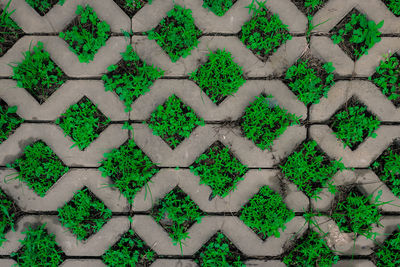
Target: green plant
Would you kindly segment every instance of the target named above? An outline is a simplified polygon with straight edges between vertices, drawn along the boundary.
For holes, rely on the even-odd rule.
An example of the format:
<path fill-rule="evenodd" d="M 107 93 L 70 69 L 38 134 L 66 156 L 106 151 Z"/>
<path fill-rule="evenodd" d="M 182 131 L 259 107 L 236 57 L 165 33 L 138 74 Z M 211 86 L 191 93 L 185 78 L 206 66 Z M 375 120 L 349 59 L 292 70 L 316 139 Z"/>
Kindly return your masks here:
<path fill-rule="evenodd" d="M 136 145 L 132 139 L 117 149 L 113 149 L 110 153 L 104 153 L 105 160 L 102 161 L 99 169 L 102 173 L 103 177 L 109 176 L 114 182 L 113 186 L 119 189 L 120 191 L 128 200 L 131 205 L 136 194 L 143 186 L 145 186 L 152 176 L 158 172 L 158 168 L 152 162 Z"/>
<path fill-rule="evenodd" d="M 190 73 L 190 77 L 210 98 L 214 103 L 218 104 L 222 102 L 227 96 L 232 95 L 237 91 L 239 87 L 243 85 L 246 81 L 244 78 L 242 68 L 238 64 L 234 62 L 230 52 L 218 49 L 216 52 L 210 52 L 208 55 L 208 61 L 197 69 L 195 72 Z"/>
<path fill-rule="evenodd" d="M 362 142 L 368 137 L 376 138 L 377 134 L 374 131 L 379 128 L 380 122 L 375 115 L 368 112 L 366 107 L 357 102 L 355 99 L 350 99 L 348 103 L 343 109 L 338 111 L 331 119 L 330 127 L 333 129 L 334 133 L 338 139 L 342 140 L 344 147 L 348 146 L 352 149 L 354 149 Z"/>
<path fill-rule="evenodd" d="M 131 111 L 131 104 L 139 97 L 147 93 L 155 80 L 163 76 L 164 71 L 153 66 L 147 65 L 146 62 L 142 61 L 130 45 L 128 45 L 126 51 L 120 55 L 122 55 L 122 60 L 116 65 L 112 65 L 108 67 L 108 73 L 102 76 L 106 91 L 115 91 L 119 96 L 121 101 L 124 101 L 125 105 L 125 111 L 127 112 Z"/>
<path fill-rule="evenodd" d="M 198 39 L 202 33 L 196 26 L 193 18 L 191 14 L 193 12 L 189 9 L 186 9 L 176 4 L 167 14 L 167 17 L 163 19 L 157 27 L 147 32 L 148 38 L 151 40 L 155 40 L 160 46 L 169 56 L 172 62 L 175 62 L 182 57 L 184 58 L 189 55 L 192 49 L 197 46 L 199 42 Z"/>
<path fill-rule="evenodd" d="M 56 4 L 58 3 L 59 4 L 62 6 L 65 2 L 67 0 L 24 0 L 33 8 L 42 16 L 43 16 L 48 12 L 49 12 L 52 7 Z"/>
<path fill-rule="evenodd" d="M 12 0 L 9 0 L 2 11 L 0 8 L 1 12 L 0 17 L 0 56 L 3 56 L 7 51 L 10 47 L 12 47 L 15 42 L 22 36 L 23 32 L 19 26 L 10 18 L 11 15 L 15 10 L 9 12 L 8 9 L 10 4 Z"/>
<path fill-rule="evenodd" d="M 219 231 L 208 243 L 203 246 L 200 252 L 196 261 L 200 266 L 204 267 L 227 266 L 238 267 L 242 267 L 246 266 L 242 261 L 240 257 L 240 252 L 226 236 Z"/>
<path fill-rule="evenodd" d="M 375 263 L 377 267 L 395 267 L 400 265 L 400 225 L 396 225 L 399 229 L 394 233 L 387 239 L 385 241 L 378 249 L 375 253 Z"/>
<path fill-rule="evenodd" d="M 334 254 L 331 249 L 327 246 L 326 242 L 317 232 L 313 231 L 308 231 L 305 235 L 296 241 L 296 245 L 291 249 L 283 259 L 283 263 L 284 263 L 289 267 L 299 266 L 310 267 L 318 266 L 321 267 L 327 267 L 337 263 L 339 259 L 339 256 Z"/>
<path fill-rule="evenodd" d="M 17 81 L 17 86 L 25 89 L 41 104 L 66 81 L 66 77 L 62 70 L 52 61 L 48 52 L 44 50 L 42 42 L 38 42 L 36 46 L 33 47 L 33 53 L 29 50 L 25 52 L 23 61 L 13 66 L 13 74 L 12 78 Z"/>
<path fill-rule="evenodd" d="M 232 0 L 203 0 L 203 7 L 208 9 L 218 16 L 222 16 L 231 8 L 234 3 L 236 1 Z"/>
<path fill-rule="evenodd" d="M 152 215 L 158 223 L 162 224 L 169 234 L 175 245 L 179 243 L 182 251 L 182 241 L 189 238 L 187 231 L 193 223 L 200 223 L 203 216 L 203 214 L 196 203 L 191 199 L 189 195 L 185 194 L 179 187 L 176 187 L 171 191 L 153 208 Z M 169 221 L 166 223 L 162 222 Z"/>
<path fill-rule="evenodd" d="M 381 41 L 381 32 L 378 30 L 383 26 L 384 22 L 383 20 L 377 24 L 373 21 L 368 19 L 364 14 L 357 13 L 354 11 L 349 18 L 348 15 L 339 25 L 337 34 L 332 35 L 332 39 L 335 44 L 341 44 L 352 57 L 354 61 L 358 59 L 364 54 L 368 54 L 368 50 L 374 46 L 377 43 Z"/>
<path fill-rule="evenodd" d="M 78 240 L 86 240 L 93 234 L 97 233 L 112 216 L 112 212 L 105 206 L 103 202 L 99 199 L 85 187 L 75 193 L 73 198 L 61 208 L 58 208 L 58 213 L 59 219 L 62 225 L 70 230 L 74 234 L 77 236 Z"/>
<path fill-rule="evenodd" d="M 9 168 L 13 168 L 17 170 L 18 174 L 17 178 L 24 182 L 26 182 L 29 188 L 33 189 L 39 196 L 44 197 L 47 192 L 61 176 L 68 172 L 69 168 L 65 166 L 49 146 L 48 146 L 42 141 L 36 141 L 36 142 L 24 148 L 24 154 L 13 163 L 6 166 Z"/>
<path fill-rule="evenodd" d="M 6 140 L 8 139 L 8 138 L 15 130 L 17 128 L 22 124 L 24 120 L 19 117 L 16 113 L 17 109 L 17 106 L 13 106 L 9 107 L 4 102 L 0 100 L 0 144 Z"/>
<path fill-rule="evenodd" d="M 266 61 L 270 55 L 276 51 L 282 44 L 286 43 L 286 41 L 291 39 L 291 36 L 288 31 L 288 27 L 282 23 L 277 14 L 272 14 L 266 9 L 265 4 L 259 3 L 257 0 L 258 8 L 253 9 L 254 13 L 251 19 L 242 26 L 242 29 L 239 35 L 240 40 L 255 54 L 259 56 L 264 61 Z"/>
<path fill-rule="evenodd" d="M 88 5 L 85 7 L 78 5 L 76 12 L 78 16 L 72 24 L 64 31 L 59 33 L 60 38 L 64 39 L 69 45 L 70 50 L 78 56 L 79 61 L 87 63 L 93 60 L 95 55 L 102 46 L 105 46 L 106 42 L 110 36 L 110 26 L 105 22 L 100 20 L 92 8 Z"/>
<path fill-rule="evenodd" d="M 133 230 L 129 229 L 127 233 L 125 233 L 117 243 L 111 247 L 102 255 L 102 259 L 104 263 L 108 266 L 114 267 L 125 266 L 150 266 L 152 262 L 154 262 L 156 256 L 153 250 L 148 247 L 145 242 L 141 240 L 138 236 Z"/>
<path fill-rule="evenodd" d="M 279 229 L 286 230 L 285 224 L 294 218 L 295 213 L 287 208 L 280 195 L 272 190 L 267 186 L 263 186 L 256 195 L 254 195 L 242 209 L 240 213 L 240 219 L 250 228 L 260 235 L 264 239 L 273 235 L 278 238 L 280 237 Z"/>
<path fill-rule="evenodd" d="M 400 107 L 400 58 L 396 53 L 394 56 L 388 57 L 383 61 L 381 61 L 379 66 L 376 69 L 376 73 L 371 77 L 369 77 L 369 80 L 372 80 L 378 87 L 382 89 L 383 94 L 391 100 L 396 107 Z"/>
<path fill-rule="evenodd" d="M 279 166 L 284 176 L 294 183 L 300 191 L 304 192 L 307 196 L 316 199 L 318 199 L 323 187 L 328 187 L 331 193 L 335 193 L 335 187 L 331 181 L 336 172 L 344 170 L 345 168 L 344 164 L 339 161 L 333 160 L 329 160 L 325 154 L 320 150 L 316 142 L 313 140 L 304 143 L 294 152 L 289 156 L 284 164 Z"/>
<path fill-rule="evenodd" d="M 16 219 L 16 214 L 19 209 L 18 208 L 14 203 L 0 188 L 0 248 L 5 240 L 6 241 L 5 237 L 6 231 L 7 233 L 10 229 L 14 230 L 14 226 Z"/>
<path fill-rule="evenodd" d="M 396 16 L 400 16 L 400 2 L 397 0 L 383 0 L 383 1 L 387 6 L 392 13 Z"/>
<path fill-rule="evenodd" d="M 117 0 L 119 1 L 115 1 L 125 12 L 128 16 L 132 18 L 144 5 L 148 4 L 152 4 L 152 0 Z"/>
<path fill-rule="evenodd" d="M 319 103 L 321 97 L 327 97 L 327 94 L 330 88 L 335 84 L 333 72 L 335 69 L 330 62 L 323 64 L 313 57 L 308 59 L 299 59 L 296 64 L 292 66 L 287 70 L 285 78 L 288 83 L 289 88 L 295 93 L 298 99 L 306 105 Z"/>
<path fill-rule="evenodd" d="M 25 238 L 19 241 L 22 247 L 16 252 L 11 253 L 11 257 L 15 259 L 18 265 L 22 267 L 29 267 L 36 266 L 51 267 L 58 266 L 65 260 L 65 255 L 55 240 L 55 235 L 52 233 L 49 234 L 45 227 L 46 227 L 46 223 L 33 228 L 30 226 L 21 234 L 25 234 Z"/>
<path fill-rule="evenodd" d="M 58 118 L 55 122 L 57 124 L 62 128 L 66 136 L 70 136 L 75 143 L 72 147 L 77 146 L 81 150 L 83 150 L 91 144 L 108 125 L 110 123 L 110 119 L 106 117 L 97 109 L 97 105 L 94 105 L 88 98 L 84 97 L 78 103 L 71 105 L 69 109 Z"/>
<path fill-rule="evenodd" d="M 214 198 L 217 194 L 222 198 L 229 194 L 230 191 L 235 189 L 237 182 L 244 179 L 244 176 L 248 170 L 248 167 L 242 164 L 230 151 L 228 147 L 224 146 L 221 142 L 217 141 L 205 152 L 197 158 L 195 162 L 190 167 L 190 171 L 194 173 L 195 175 L 200 176 L 200 184 L 206 184 L 212 188 L 212 195 Z"/>
<path fill-rule="evenodd" d="M 268 149 L 270 150 L 274 140 L 280 136 L 286 130 L 288 126 L 299 124 L 300 117 L 290 113 L 287 113 L 287 110 L 281 108 L 271 100 L 272 95 L 266 96 L 262 95 L 255 98 L 256 99 L 246 110 L 241 120 L 241 127 L 246 137 L 254 142 L 257 146 L 263 150 Z"/>
<path fill-rule="evenodd" d="M 192 109 L 184 103 L 175 95 L 171 95 L 163 105 L 159 105 L 156 110 L 152 113 L 150 118 L 147 122 L 149 126 L 153 131 L 153 134 L 159 136 L 174 150 L 185 138 L 189 137 L 193 130 L 198 126 L 204 126 L 204 120 L 198 117 Z"/>

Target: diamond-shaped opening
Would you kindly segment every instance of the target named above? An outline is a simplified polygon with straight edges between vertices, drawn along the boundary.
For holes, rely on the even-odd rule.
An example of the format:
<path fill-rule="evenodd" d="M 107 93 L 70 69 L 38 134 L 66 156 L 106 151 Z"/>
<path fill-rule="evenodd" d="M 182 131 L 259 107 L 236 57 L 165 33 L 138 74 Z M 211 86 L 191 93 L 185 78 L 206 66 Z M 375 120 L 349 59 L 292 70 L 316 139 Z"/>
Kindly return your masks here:
<path fill-rule="evenodd" d="M 114 0 L 114 1 L 130 18 L 134 18 L 132 17 L 147 4 L 151 4 L 152 0 Z"/>
<path fill-rule="evenodd" d="M 40 140 L 25 147 L 22 157 L 16 159 L 14 163 L 10 164 L 7 164 L 7 167 L 16 169 L 19 174 L 17 178 L 26 183 L 28 187 L 35 191 L 39 196 L 44 197 L 48 190 L 69 170 L 47 144 Z"/>
<path fill-rule="evenodd" d="M 70 136 L 75 143 L 73 146 L 78 146 L 79 149 L 82 150 L 86 149 L 100 134 L 110 123 L 110 119 L 103 115 L 99 109 L 85 96 L 79 101 L 75 104 L 70 106 L 61 116 L 54 122 L 62 128 L 66 136 Z"/>
<path fill-rule="evenodd" d="M 195 255 L 195 261 L 201 266 L 244 266 L 243 259 L 244 261 L 245 257 L 235 245 L 221 232 L 217 232 L 207 243 L 203 245 L 199 251 Z"/>
<path fill-rule="evenodd" d="M 9 230 L 13 229 L 15 223 L 21 211 L 19 208 L 9 196 L 0 188 L 0 247 L 5 240 L 6 242 L 5 235 Z"/>
<path fill-rule="evenodd" d="M 361 13 L 355 8 L 345 16 L 330 32 L 332 34 L 332 39 L 335 44 L 338 44 L 341 49 L 354 61 L 358 60 L 362 55 L 368 54 L 368 50 L 381 40 L 379 36 L 382 34 L 378 29 L 382 26 L 380 25 L 372 30 L 368 25 L 370 22 L 375 23 L 374 21 L 368 20 L 367 16 Z M 362 33 L 365 32 L 368 31 L 368 36 Z M 379 24 L 383 24 L 383 20 Z"/>
<path fill-rule="evenodd" d="M 158 106 L 147 121 L 148 126 L 153 130 L 153 134 L 160 136 L 173 150 L 185 139 L 190 136 L 196 127 L 204 125 L 204 121 L 198 117 L 191 107 L 182 102 L 176 95 L 171 95 L 163 105 Z"/>
<path fill-rule="evenodd" d="M 211 199 L 217 195 L 222 198 L 229 194 L 229 192 L 235 189 L 238 182 L 243 179 L 248 170 L 247 166 L 242 164 L 232 153 L 229 148 L 224 145 L 219 141 L 216 141 L 201 155 L 197 159 L 190 167 L 191 172 L 200 177 L 200 184 L 205 184 L 211 187 L 212 191 L 210 198 Z"/>
<path fill-rule="evenodd" d="M 182 57 L 184 58 L 190 54 L 194 47 L 197 47 L 199 42 L 198 40 L 202 34 L 202 33 L 195 25 L 190 9 L 186 9 L 176 4 L 174 8 L 167 13 L 167 17 L 161 20 L 160 24 L 153 29 L 147 32 L 148 38 L 151 40 L 155 40 L 160 46 L 169 56 L 172 62 L 175 62 Z"/>
<path fill-rule="evenodd" d="M 203 7 L 206 8 L 211 11 L 216 15 L 218 16 L 222 16 L 238 1 L 236 0 L 202 0 L 203 2 Z"/>
<path fill-rule="evenodd" d="M 147 183 L 151 178 L 154 175 L 160 170 L 143 151 L 135 144 L 134 140 L 130 139 L 118 148 L 114 149 L 110 152 L 106 154 L 105 159 L 101 162 L 101 166 L 99 169 L 104 176 L 110 177 L 113 182 L 112 186 L 118 188 L 120 191 L 128 200 L 132 204 L 137 192 L 139 192 Z"/>
<path fill-rule="evenodd" d="M 262 240 L 266 240 L 270 236 L 280 237 L 279 229 L 285 230 L 285 224 L 294 218 L 295 213 L 291 210 L 288 209 L 281 196 L 267 186 L 260 187 L 260 191 L 256 194 L 245 204 L 240 212 L 240 219 L 259 236 Z"/>
<path fill-rule="evenodd" d="M 0 8 L 0 11 L 2 15 L 2 22 L 0 26 L 0 57 L 4 55 L 24 34 L 23 30 L 18 26 L 18 24 L 11 19 L 10 14 L 11 13 L 8 9 L 8 5 L 3 9 Z"/>
<path fill-rule="evenodd" d="M 16 129 L 21 125 L 24 120 L 21 118 L 16 114 L 17 108 L 16 106 L 8 106 L 6 102 L 4 102 L 0 97 L 0 144 L 6 140 L 7 140 L 10 135 L 13 134 Z"/>
<path fill-rule="evenodd" d="M 400 198 L 400 139 L 395 139 L 391 145 L 378 157 L 374 163 L 372 163 L 371 168 L 380 179 L 387 185 L 394 195 Z"/>
<path fill-rule="evenodd" d="M 164 75 L 164 71 L 152 65 L 147 65 L 146 62 L 142 61 L 133 49 L 131 45 L 128 45 L 126 51 L 121 54 L 123 58 L 115 65 L 112 65 L 107 68 L 109 72 L 103 75 L 102 79 L 104 82 L 106 91 L 114 91 L 120 98 L 120 100 L 124 102 L 126 112 L 130 112 L 132 103 L 139 97 L 150 91 L 150 88 L 155 80 Z"/>
<path fill-rule="evenodd" d="M 109 248 L 102 256 L 103 262 L 109 266 L 150 266 L 155 260 L 157 256 L 155 252 L 131 229 L 121 237 L 119 241 Z"/>
<path fill-rule="evenodd" d="M 243 75 L 242 67 L 235 63 L 230 52 L 218 49 L 214 52 L 209 53 L 207 62 L 201 65 L 197 70 L 190 74 L 190 78 L 199 86 L 216 105 L 218 105 L 224 101 L 228 96 L 232 96 L 246 81 Z"/>
<path fill-rule="evenodd" d="M 307 52 L 293 65 L 287 70 L 285 78 L 283 81 L 296 96 L 301 101 L 306 105 L 319 103 L 322 97 L 327 97 L 327 93 L 334 84 L 334 76 L 333 72 L 335 69 L 330 62 L 324 63 L 319 59 L 313 56 L 311 53 Z"/>
<path fill-rule="evenodd" d="M 200 223 L 203 213 L 195 202 L 183 190 L 178 187 L 177 186 L 154 206 L 151 212 L 152 217 L 166 230 L 173 241 L 181 243 L 185 239 L 189 238 L 187 231 L 195 222 Z"/>
<path fill-rule="evenodd" d="M 369 111 L 367 107 L 363 104 L 353 95 L 331 118 L 328 124 L 334 132 L 337 138 L 343 142 L 345 148 L 347 146 L 353 151 L 357 149 L 364 141 L 368 137 L 376 138 L 375 130 L 379 128 L 380 122 L 376 116 Z"/>
<path fill-rule="evenodd" d="M 36 12 L 42 16 L 44 16 L 57 4 L 63 5 L 66 0 L 40 0 L 42 1 L 34 0 L 25 0 Z"/>
<path fill-rule="evenodd" d="M 292 38 L 288 30 L 288 26 L 283 24 L 278 14 L 273 14 L 264 7 L 260 11 L 242 26 L 238 36 L 247 48 L 251 50 L 255 56 L 257 56 L 261 61 L 266 62 L 271 55 L 282 45 Z"/>
<path fill-rule="evenodd" d="M 63 71 L 61 70 L 51 58 L 49 53 L 44 48 L 42 42 L 38 42 L 37 45 L 32 48 L 32 51 L 29 50 L 24 53 L 24 59 L 20 62 L 13 66 L 13 74 L 12 78 L 17 81 L 18 87 L 23 88 L 29 92 L 40 104 L 44 103 L 66 80 L 67 78 Z"/>
<path fill-rule="evenodd" d="M 106 42 L 109 38 L 111 34 L 111 29 L 108 23 L 100 20 L 93 8 L 87 5 L 85 7 L 78 5 L 76 14 L 79 15 L 65 28 L 64 32 L 60 32 L 59 36 L 66 41 L 69 45 L 70 50 L 74 52 L 78 57 L 79 61 L 86 63 L 93 60 L 96 54 L 100 48 L 106 45 Z"/>
<path fill-rule="evenodd" d="M 328 0 L 291 0 L 296 6 L 298 9 L 302 11 L 305 15 L 309 15 L 314 16 L 320 9 L 324 7 Z"/>
<path fill-rule="evenodd" d="M 62 225 L 70 230 L 73 234 L 77 236 L 78 240 L 87 240 L 91 236 L 99 231 L 103 226 L 112 217 L 112 213 L 101 200 L 96 197 L 87 187 L 85 187 L 75 193 L 73 198 L 61 208 L 58 209 L 58 215 Z"/>
<path fill-rule="evenodd" d="M 36 223 L 38 224 L 31 225 L 22 233 L 26 235 L 23 240 L 19 240 L 22 246 L 18 251 L 11 254 L 10 256 L 16 261 L 19 266 L 58 266 L 66 260 L 66 256 L 55 240 L 56 236 L 52 233 L 49 234 L 46 228 L 45 229 L 46 224 Z"/>
<path fill-rule="evenodd" d="M 372 259 L 376 266 L 380 267 L 391 266 L 400 266 L 400 226 L 398 225 L 396 230 L 381 244 L 378 243 L 374 250 L 374 254 L 372 255 Z"/>
<path fill-rule="evenodd" d="M 262 150 L 268 149 L 270 150 L 274 142 L 289 126 L 300 123 L 299 119 L 301 119 L 294 114 L 288 113 L 287 110 L 280 107 L 272 95 L 267 95 L 263 94 L 258 96 L 255 101 L 251 103 L 251 105 L 247 107 L 244 114 L 240 120 L 240 124 L 245 136 L 256 144 Z"/>
<path fill-rule="evenodd" d="M 283 175 L 297 186 L 299 191 L 301 191 L 307 196 L 311 198 L 318 199 L 318 196 L 324 187 L 333 188 L 332 180 L 333 176 L 339 171 L 341 171 L 346 168 L 343 164 L 335 160 L 330 159 L 322 150 L 314 140 L 310 141 L 306 141 L 297 147 L 293 153 L 279 165 Z"/>
<path fill-rule="evenodd" d="M 285 251 L 283 259 L 283 263 L 290 267 L 299 266 L 331 266 L 337 263 L 339 256 L 334 254 L 332 250 L 328 246 L 325 240 L 316 232 L 312 230 L 307 230 L 305 234 L 293 242 L 290 242 L 284 249 Z"/>
<path fill-rule="evenodd" d="M 382 1 L 395 16 L 398 17 L 400 16 L 400 1 L 396 0 L 382 0 Z"/>
<path fill-rule="evenodd" d="M 376 72 L 374 74 L 370 79 L 373 81 L 376 86 L 380 88 L 383 94 L 398 108 L 400 108 L 400 58 L 399 54 L 395 53 L 390 57 L 380 62 L 380 65 L 376 68 Z"/>

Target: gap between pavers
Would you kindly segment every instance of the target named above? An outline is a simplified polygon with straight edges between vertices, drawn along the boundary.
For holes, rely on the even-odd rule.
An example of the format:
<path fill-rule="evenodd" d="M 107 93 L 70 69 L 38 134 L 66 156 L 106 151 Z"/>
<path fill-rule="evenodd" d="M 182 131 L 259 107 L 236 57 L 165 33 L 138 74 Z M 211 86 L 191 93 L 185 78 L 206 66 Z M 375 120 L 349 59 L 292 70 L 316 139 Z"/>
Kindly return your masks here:
<path fill-rule="evenodd" d="M 356 259 L 353 259 L 349 260 L 339 260 L 338 263 L 334 264 L 333 267 L 375 267 L 376 265 L 372 262 L 368 260 Z"/>
<path fill-rule="evenodd" d="M 71 148 L 74 144 L 71 138 L 65 135 L 63 131 L 58 125 L 42 123 L 23 123 L 9 138 L 0 145 L 1 154 L 0 155 L 0 165 L 4 166 L 8 163 L 12 163 L 23 154 L 24 148 L 38 140 L 44 141 L 65 164 L 70 167 L 98 167 L 103 158 L 103 154 L 111 151 L 111 149 L 116 148 L 123 144 L 128 139 L 128 131 L 122 129 L 122 124 L 110 124 L 84 151 L 79 150 L 77 146 Z"/>
<path fill-rule="evenodd" d="M 281 236 L 278 238 L 272 236 L 263 241 L 249 228 L 238 218 L 234 216 L 206 216 L 202 218 L 201 223 L 196 223 L 191 226 L 188 231 L 189 239 L 184 240 L 182 247 L 182 253 L 179 245 L 174 245 L 168 234 L 151 216 L 145 215 L 135 215 L 133 218 L 132 229 L 159 255 L 192 255 L 198 251 L 217 231 L 222 231 L 227 237 L 240 251 L 249 256 L 275 256 L 283 253 L 283 245 L 291 238 L 293 234 L 303 234 L 307 227 L 307 224 L 303 217 L 299 216 L 294 217 L 291 221 L 286 224 L 286 228 L 283 232 L 280 230 Z"/>
<path fill-rule="evenodd" d="M 182 169 L 178 170 L 172 169 L 163 169 L 154 176 L 148 184 L 149 189 L 142 188 L 135 197 L 132 209 L 133 212 L 147 211 L 174 188 L 178 186 L 197 204 L 202 211 L 207 212 L 237 212 L 256 194 L 262 186 L 267 185 L 273 190 L 281 195 L 288 208 L 296 212 L 301 212 L 307 209 L 309 204 L 309 200 L 302 192 L 297 190 L 297 187 L 286 179 L 280 177 L 280 172 L 276 170 L 249 170 L 245 175 L 243 180 L 238 182 L 237 188 L 230 192 L 229 195 L 223 198 L 217 196 L 211 200 L 208 199 L 213 190 L 208 186 L 200 183 L 200 178 L 191 173 L 189 169 Z M 150 198 L 147 189 L 151 192 Z"/>

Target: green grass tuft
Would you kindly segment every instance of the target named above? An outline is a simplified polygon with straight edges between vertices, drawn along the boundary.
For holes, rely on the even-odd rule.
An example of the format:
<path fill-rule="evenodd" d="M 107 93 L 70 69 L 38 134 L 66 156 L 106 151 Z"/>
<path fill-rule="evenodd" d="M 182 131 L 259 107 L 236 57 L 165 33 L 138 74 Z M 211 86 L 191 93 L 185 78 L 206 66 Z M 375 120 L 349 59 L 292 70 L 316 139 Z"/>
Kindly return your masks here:
<path fill-rule="evenodd" d="M 115 184 L 111 185 L 121 190 L 120 191 L 128 200 L 131 205 L 136 194 L 142 187 L 146 186 L 151 177 L 158 172 L 158 169 L 148 156 L 146 156 L 140 148 L 136 146 L 133 140 L 129 140 L 129 141 L 117 149 L 113 149 L 110 153 L 104 153 L 105 160 L 102 161 L 99 169 L 104 177 L 109 176 Z"/>
<path fill-rule="evenodd" d="M 63 175 L 68 172 L 69 168 L 65 166 L 49 146 L 48 146 L 42 141 L 37 141 L 34 143 L 25 147 L 24 154 L 13 163 L 11 164 L 7 164 L 7 167 L 16 169 L 19 173 L 17 177 L 22 181 L 27 183 L 28 187 L 34 190 L 39 196 L 44 197 L 47 192 L 57 181 Z"/>
<path fill-rule="evenodd" d="M 400 16 L 400 1 L 396 0 L 383 0 L 383 1 L 391 12 L 396 16 Z"/>
<path fill-rule="evenodd" d="M 16 10 L 10 11 L 8 11 L 8 8 L 12 0 L 9 0 L 5 6 L 4 9 L 0 9 L 0 56 L 3 56 L 23 34 L 23 32 L 21 28 L 10 18 L 11 14 Z"/>
<path fill-rule="evenodd" d="M 203 7 L 208 9 L 218 16 L 222 16 L 233 6 L 234 2 L 233 0 L 203 0 Z"/>
<path fill-rule="evenodd" d="M 270 150 L 274 140 L 278 138 L 289 126 L 301 123 L 299 122 L 300 117 L 287 112 L 287 110 L 281 108 L 271 100 L 272 95 L 266 96 L 262 95 L 257 97 L 255 101 L 248 107 L 247 107 L 244 115 L 242 118 L 241 127 L 246 137 L 254 142 L 257 146 L 263 150 L 267 149 Z"/>
<path fill-rule="evenodd" d="M 173 150 L 186 138 L 189 137 L 193 130 L 198 126 L 204 126 L 204 120 L 198 117 L 192 109 L 184 103 L 175 95 L 171 95 L 163 105 L 159 105 L 156 110 L 152 113 L 150 118 L 147 123 L 152 130 L 154 135 L 160 136 Z"/>
<path fill-rule="evenodd" d="M 131 18 L 143 7 L 147 4 L 152 4 L 152 0 L 121 0 L 119 1 L 115 1 L 124 11 L 127 15 Z"/>
<path fill-rule="evenodd" d="M 167 13 L 167 17 L 163 19 L 157 27 L 147 32 L 148 38 L 151 40 L 155 40 L 160 46 L 169 56 L 172 62 L 175 62 L 182 57 L 184 58 L 189 55 L 192 49 L 197 46 L 199 42 L 198 39 L 202 33 L 196 26 L 193 18 L 191 14 L 193 12 L 189 9 L 187 9 L 175 4 L 174 8 Z"/>
<path fill-rule="evenodd" d="M 85 187 L 81 190 L 77 191 L 72 199 L 62 207 L 58 209 L 58 214 L 61 224 L 77 236 L 78 240 L 86 240 L 92 235 L 98 232 L 103 226 L 112 216 L 112 212 L 105 206 L 103 202 L 99 199 Z"/>
<path fill-rule="evenodd" d="M 24 120 L 19 117 L 16 113 L 17 109 L 17 106 L 13 106 L 9 107 L 6 103 L 0 100 L 0 144 L 6 140 L 7 140 L 10 135 L 22 124 Z"/>
<path fill-rule="evenodd" d="M 78 16 L 75 21 L 62 32 L 59 33 L 60 38 L 64 39 L 69 45 L 70 50 L 76 54 L 80 62 L 88 63 L 88 62 L 93 60 L 95 55 L 101 47 L 105 46 L 106 42 L 110 36 L 110 26 L 105 21 L 101 21 L 92 8 L 88 5 L 85 7 L 78 5 L 76 12 Z"/>
<path fill-rule="evenodd" d="M 0 187 L 0 248 L 5 240 L 6 242 L 5 235 L 10 229 L 14 229 L 14 227 L 16 219 L 16 212 L 19 210 L 12 200 L 3 192 Z"/>
<path fill-rule="evenodd" d="M 244 179 L 244 176 L 248 170 L 248 167 L 242 164 L 230 151 L 228 147 L 224 146 L 221 142 L 217 141 L 205 152 L 197 158 L 195 162 L 190 167 L 190 171 L 194 173 L 195 175 L 200 176 L 200 184 L 205 184 L 211 187 L 212 191 L 212 197 L 218 195 L 222 198 L 228 195 L 230 191 L 235 189 L 238 182 Z"/>
<path fill-rule="evenodd" d="M 46 15 L 46 13 L 50 11 L 54 5 L 58 4 L 62 5 L 64 4 L 66 0 L 24 0 L 42 16 Z"/>
<path fill-rule="evenodd" d="M 388 238 L 385 241 L 378 249 L 375 255 L 376 262 L 375 263 L 377 267 L 393 267 L 400 266 L 400 234 L 399 230 L 400 230 L 400 225 L 397 225 L 399 229 Z"/>
<path fill-rule="evenodd" d="M 114 91 L 121 98 L 119 99 L 125 103 L 125 111 L 127 112 L 131 111 L 131 104 L 139 97 L 150 91 L 150 88 L 155 80 L 163 76 L 164 71 L 153 66 L 147 65 L 146 62 L 142 61 L 130 45 L 128 45 L 126 51 L 120 55 L 122 55 L 122 60 L 116 65 L 112 65 L 108 67 L 108 73 L 102 76 L 106 91 Z"/>
<path fill-rule="evenodd" d="M 222 102 L 227 96 L 232 95 L 247 81 L 244 79 L 242 68 L 238 64 L 234 62 L 230 52 L 218 49 L 216 52 L 210 52 L 208 55 L 208 61 L 197 69 L 195 72 L 190 73 L 190 77 L 210 98 L 214 103 L 218 104 Z"/>

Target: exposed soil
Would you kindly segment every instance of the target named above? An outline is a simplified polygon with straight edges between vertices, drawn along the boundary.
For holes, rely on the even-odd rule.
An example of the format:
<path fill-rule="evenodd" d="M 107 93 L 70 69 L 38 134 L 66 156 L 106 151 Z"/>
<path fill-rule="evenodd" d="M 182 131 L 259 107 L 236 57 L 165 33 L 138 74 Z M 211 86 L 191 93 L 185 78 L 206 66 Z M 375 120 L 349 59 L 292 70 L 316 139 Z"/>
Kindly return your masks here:
<path fill-rule="evenodd" d="M 0 97 L 0 105 L 3 111 L 6 111 L 9 107 L 5 101 L 3 101 Z M 18 119 L 22 119 L 15 113 L 9 113 L 8 116 L 12 118 Z M 3 124 L 1 131 L 6 132 L 9 124 Z M 9 136 L 13 134 L 15 131 L 20 125 L 18 125 L 17 128 L 13 129 L 9 134 Z M 8 138 L 0 138 L 0 142 L 2 142 L 6 140 Z"/>
<path fill-rule="evenodd" d="M 15 223 L 14 223 L 15 225 L 20 216 L 21 217 L 23 213 L 20 209 L 15 203 L 12 198 L 10 198 L 3 190 L 3 192 L 5 195 L 5 197 L 4 197 L 0 195 L 0 199 L 5 199 L 12 202 L 12 206 L 8 211 L 8 212 L 11 216 L 12 213 L 14 216 L 13 218 Z M 11 230 L 11 228 L 8 224 L 4 230 L 4 233 L 6 233 Z"/>
<path fill-rule="evenodd" d="M 139 0 L 139 1 L 142 5 L 142 7 L 137 9 L 136 8 L 132 8 L 127 6 L 125 6 L 126 2 L 126 0 L 114 0 L 115 3 L 131 18 L 142 8 L 144 7 L 144 5 L 148 3 L 148 0 Z"/>
<path fill-rule="evenodd" d="M 0 42 L 0 57 L 4 55 L 24 34 L 24 32 L 20 29 L 16 29 L 5 27 L 0 27 L 0 40 L 2 40 L 2 42 Z M 1 14 L 3 11 L 1 8 L 0 10 Z"/>

